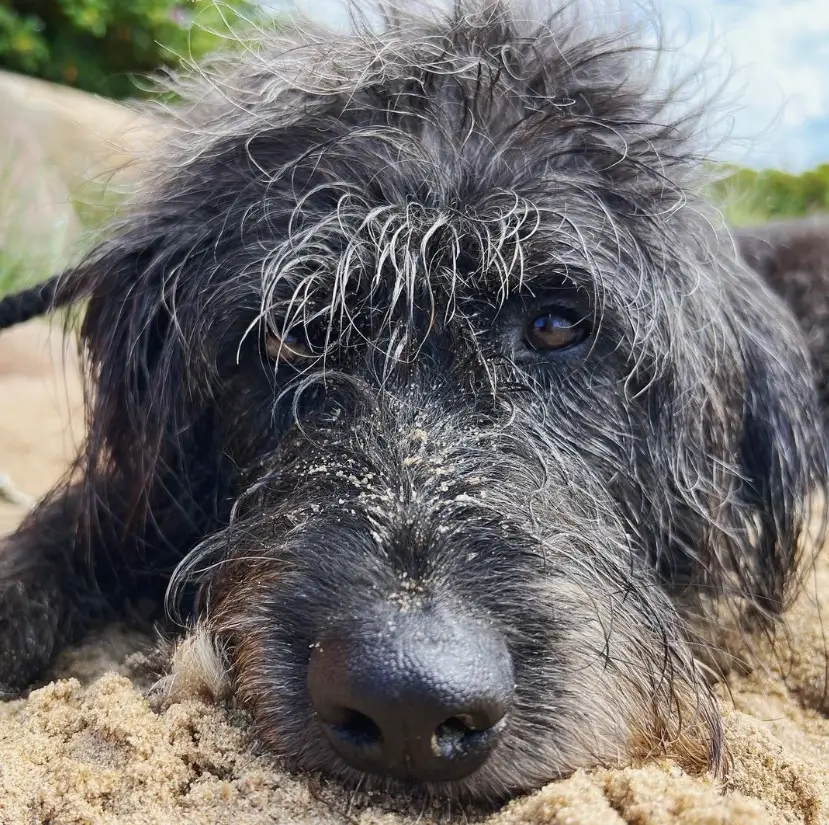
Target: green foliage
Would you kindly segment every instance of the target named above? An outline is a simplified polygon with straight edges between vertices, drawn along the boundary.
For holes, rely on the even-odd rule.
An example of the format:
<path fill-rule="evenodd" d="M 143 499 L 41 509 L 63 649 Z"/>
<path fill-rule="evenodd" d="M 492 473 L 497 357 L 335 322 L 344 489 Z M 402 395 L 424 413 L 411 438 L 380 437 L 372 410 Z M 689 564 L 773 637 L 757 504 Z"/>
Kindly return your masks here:
<path fill-rule="evenodd" d="M 722 206 L 731 223 L 737 225 L 763 222 L 770 219 L 795 217 L 829 209 L 829 162 L 797 176 L 777 170 L 764 170 L 760 171 L 744 168 L 736 168 L 726 177 L 712 187 L 713 198 Z"/>
<path fill-rule="evenodd" d="M 113 98 L 121 98 L 136 94 L 135 75 L 146 75 L 163 66 L 176 66 L 181 57 L 196 59 L 222 45 L 230 32 L 237 31 L 258 15 L 255 0 L 0 0 L 0 68 L 36 76 Z"/>

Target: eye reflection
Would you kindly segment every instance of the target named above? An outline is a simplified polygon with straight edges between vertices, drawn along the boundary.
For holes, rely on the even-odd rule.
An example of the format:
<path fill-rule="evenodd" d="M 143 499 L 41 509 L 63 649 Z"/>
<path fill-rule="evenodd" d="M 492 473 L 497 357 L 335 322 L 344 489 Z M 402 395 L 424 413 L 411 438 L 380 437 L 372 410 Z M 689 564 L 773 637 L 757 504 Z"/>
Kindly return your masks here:
<path fill-rule="evenodd" d="M 300 331 L 290 330 L 282 334 L 268 330 L 265 343 L 267 355 L 278 363 L 295 364 L 312 357 L 313 354 L 305 336 Z"/>
<path fill-rule="evenodd" d="M 525 342 L 530 349 L 541 352 L 546 352 L 566 349 L 576 345 L 585 339 L 588 333 L 588 326 L 584 319 L 576 319 L 566 310 L 546 310 L 534 318 L 527 327 L 525 333 Z"/>

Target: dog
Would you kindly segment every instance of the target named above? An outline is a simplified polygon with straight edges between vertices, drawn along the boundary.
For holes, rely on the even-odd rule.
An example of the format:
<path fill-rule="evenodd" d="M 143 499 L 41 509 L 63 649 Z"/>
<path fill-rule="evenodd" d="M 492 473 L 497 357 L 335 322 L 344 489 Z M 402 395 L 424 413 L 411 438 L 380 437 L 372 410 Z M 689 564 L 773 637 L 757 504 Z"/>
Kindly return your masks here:
<path fill-rule="evenodd" d="M 179 114 L 144 183 L 103 242 L 72 271 L 0 307 L 10 318 L 76 302 L 85 306 L 80 335 L 88 376 L 88 437 L 72 471 L 0 550 L 0 683 L 13 694 L 42 676 L 58 650 L 100 623 L 168 600 L 199 620 L 228 661 L 237 700 L 250 709 L 258 735 L 291 769 L 320 772 L 348 785 L 490 804 L 585 767 L 674 748 L 721 772 L 725 760 L 722 721 L 706 674 L 720 659 L 750 654 L 753 634 L 773 631 L 800 582 L 814 497 L 828 483 L 822 412 L 807 346 L 789 307 L 744 262 L 699 195 L 695 120 L 674 113 L 672 96 L 649 69 L 647 49 L 566 6 L 541 18 L 528 5 L 490 0 L 457 0 L 447 9 L 381 3 L 385 23 L 356 15 L 352 34 L 310 26 L 276 35 L 178 82 Z"/>

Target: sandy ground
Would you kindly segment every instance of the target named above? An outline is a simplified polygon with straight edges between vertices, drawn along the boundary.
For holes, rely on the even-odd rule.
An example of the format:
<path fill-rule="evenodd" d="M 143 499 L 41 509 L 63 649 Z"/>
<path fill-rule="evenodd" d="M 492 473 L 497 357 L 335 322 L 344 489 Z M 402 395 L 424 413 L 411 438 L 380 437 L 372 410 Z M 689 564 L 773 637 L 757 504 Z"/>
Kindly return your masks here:
<path fill-rule="evenodd" d="M 0 334 L 0 474 L 7 474 L 21 492 L 32 497 L 39 497 L 46 493 L 62 474 L 83 432 L 82 395 L 75 354 L 72 348 L 64 347 L 61 329 L 52 330 L 49 324 L 36 322 Z M 21 516 L 21 507 L 0 500 L 0 532 L 7 532 L 15 527 Z"/>
<path fill-rule="evenodd" d="M 196 687 L 182 689 L 174 702 L 159 703 L 142 654 L 150 640 L 114 627 L 61 658 L 54 681 L 33 691 L 28 699 L 0 703 L 0 825 L 185 825 L 194 824 L 271 825 L 275 823 L 389 825 L 431 821 L 433 811 L 394 810 L 394 805 L 354 803 L 342 791 L 314 777 L 291 777 L 259 750 L 246 732 L 245 717 L 231 705 L 200 699 Z M 692 825 L 829 823 L 829 704 L 824 693 L 824 656 L 814 592 L 807 593 L 792 613 L 790 643 L 781 645 L 777 659 L 786 664 L 769 673 L 737 678 L 722 692 L 733 767 L 726 787 L 716 786 L 706 776 L 691 776 L 667 760 L 642 766 L 578 773 L 492 815 L 489 824 L 554 823 L 561 825 Z M 46 341 L 43 324 L 35 323 L 0 336 L 0 472 L 7 472 L 25 493 L 42 494 L 60 474 L 80 431 L 79 387 L 73 358 L 63 355 L 59 340 Z M 829 562 L 822 560 L 815 582 L 824 604 L 829 604 Z M 22 509 L 3 504 L 0 511 L 6 529 L 22 516 Z M 67 435 L 66 420 L 74 421 L 74 435 Z"/>

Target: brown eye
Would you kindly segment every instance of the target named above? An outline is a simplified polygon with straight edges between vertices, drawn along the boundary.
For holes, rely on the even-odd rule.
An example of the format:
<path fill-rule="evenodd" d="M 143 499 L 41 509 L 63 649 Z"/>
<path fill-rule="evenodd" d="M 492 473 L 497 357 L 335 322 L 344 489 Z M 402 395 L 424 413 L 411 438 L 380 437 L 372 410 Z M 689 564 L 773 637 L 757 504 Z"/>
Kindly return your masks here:
<path fill-rule="evenodd" d="M 588 333 L 588 327 L 585 319 L 579 319 L 561 310 L 544 312 L 532 320 L 527 329 L 525 335 L 526 344 L 535 351 L 543 352 L 567 349 L 579 343 L 585 339 Z"/>
<path fill-rule="evenodd" d="M 289 331 L 283 334 L 279 334 L 273 331 L 268 331 L 266 339 L 266 352 L 271 359 L 280 363 L 295 364 L 313 356 L 305 337 L 293 331 Z"/>

